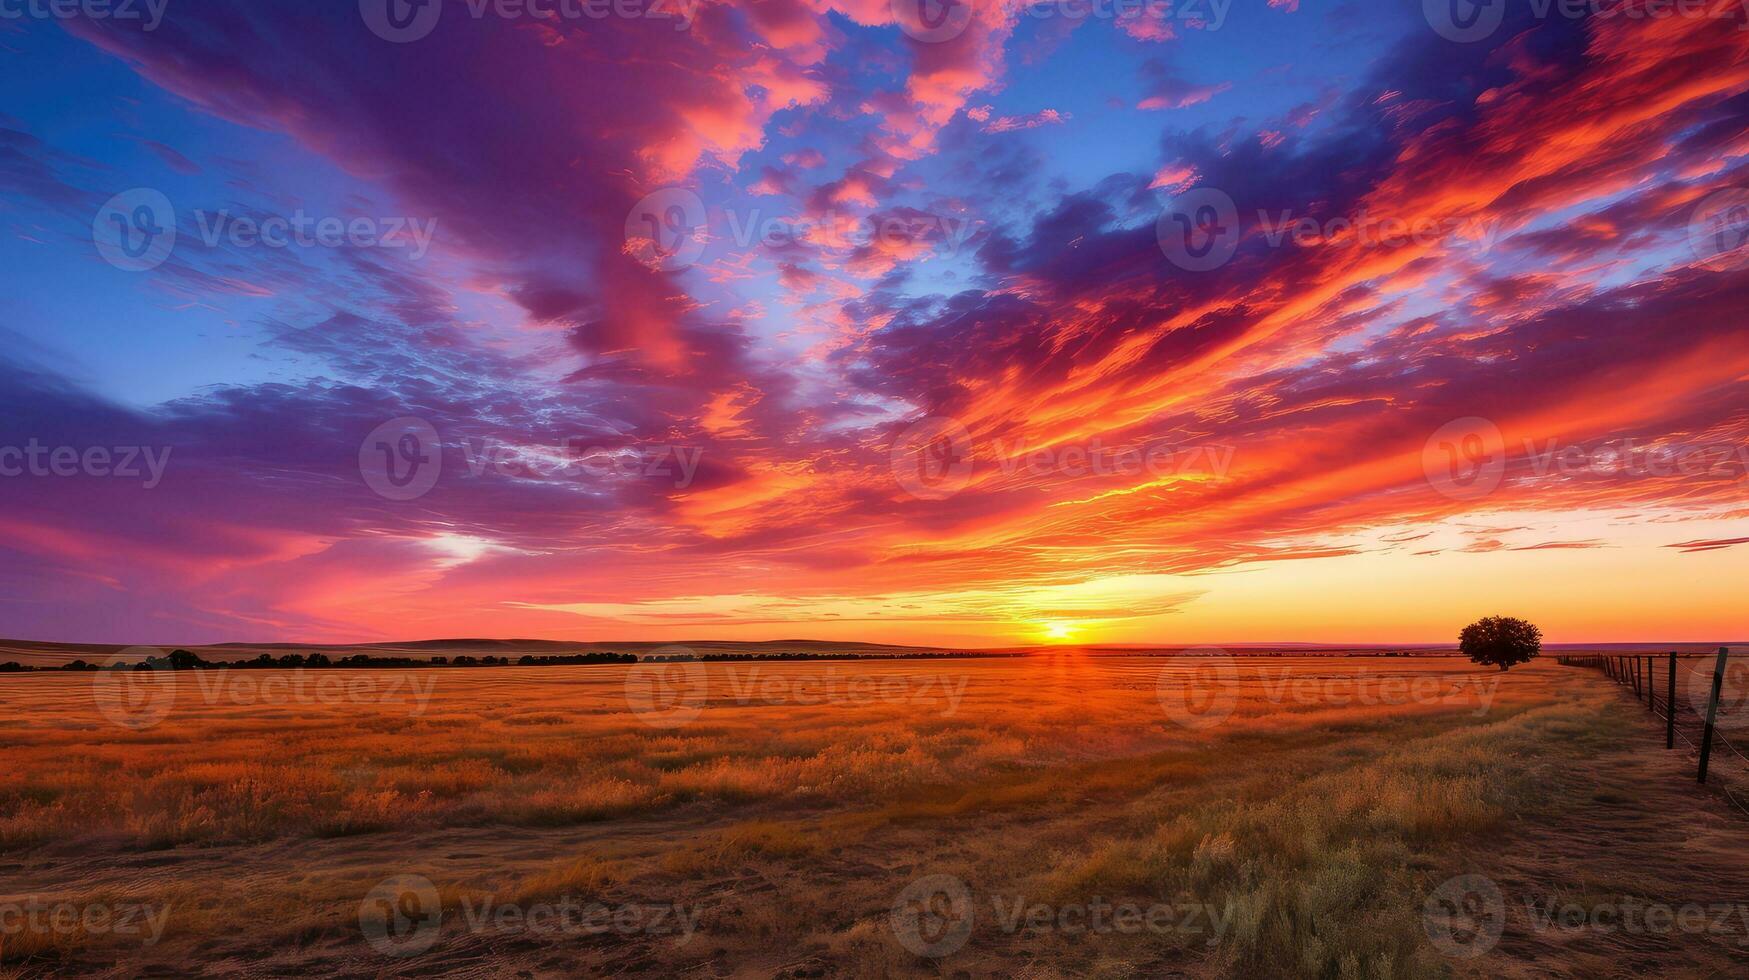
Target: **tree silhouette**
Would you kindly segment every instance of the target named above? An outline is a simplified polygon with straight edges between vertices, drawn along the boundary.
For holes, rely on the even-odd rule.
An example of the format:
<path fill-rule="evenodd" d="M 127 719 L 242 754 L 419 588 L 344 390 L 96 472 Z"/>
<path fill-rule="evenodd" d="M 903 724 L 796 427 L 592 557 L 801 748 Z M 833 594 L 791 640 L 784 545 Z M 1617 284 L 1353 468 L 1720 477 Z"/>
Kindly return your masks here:
<path fill-rule="evenodd" d="M 1462 629 L 1460 636 L 1460 651 L 1478 664 L 1498 665 L 1501 671 L 1535 658 L 1540 653 L 1541 631 L 1527 620 L 1490 615 Z"/>

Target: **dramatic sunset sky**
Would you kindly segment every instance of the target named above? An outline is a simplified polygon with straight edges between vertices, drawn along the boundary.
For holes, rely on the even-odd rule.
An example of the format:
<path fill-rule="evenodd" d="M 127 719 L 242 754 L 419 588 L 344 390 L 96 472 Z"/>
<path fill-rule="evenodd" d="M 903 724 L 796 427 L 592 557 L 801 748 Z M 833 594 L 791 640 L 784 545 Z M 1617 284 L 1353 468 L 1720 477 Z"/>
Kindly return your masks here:
<path fill-rule="evenodd" d="M 1748 219 L 1749 100 L 1749 31 L 1733 16 L 1542 18 L 1523 0 L 1482 40 L 1452 41 L 1422 0 L 1247 0 L 1087 9 L 984 0 L 900 26 L 887 0 L 710 0 L 636 17 L 531 16 L 484 1 L 446 0 L 396 39 L 382 0 L 168 0 L 159 20 L 0 17 L 0 447 L 144 448 L 164 462 L 160 477 L 13 471 L 0 479 L 0 637 L 98 642 L 343 641 L 459 636 L 643 639 L 812 637 L 934 644 L 1452 641 L 1467 620 L 1495 612 L 1533 618 L 1553 641 L 1743 639 L 1749 571 L 1749 254 L 1731 250 Z M 391 240 L 266 245 L 211 229 L 297 216 L 360 219 Z M 174 248 L 141 270 L 103 250 L 105 229 L 159 200 L 173 208 Z M 371 460 L 428 430 L 442 443 L 435 483 L 385 493 Z M 1187 263 L 1171 238 L 1186 200 L 1200 234 L 1232 226 L 1231 255 Z M 1632 461 L 1645 449 L 1682 454 L 1688 472 Z"/>

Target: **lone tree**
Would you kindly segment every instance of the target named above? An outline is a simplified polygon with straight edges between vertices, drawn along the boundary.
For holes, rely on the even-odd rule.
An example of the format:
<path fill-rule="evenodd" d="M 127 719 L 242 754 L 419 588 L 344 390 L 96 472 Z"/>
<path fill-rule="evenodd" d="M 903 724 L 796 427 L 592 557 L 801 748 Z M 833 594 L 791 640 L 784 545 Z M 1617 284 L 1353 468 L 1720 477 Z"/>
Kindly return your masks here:
<path fill-rule="evenodd" d="M 1527 620 L 1509 617 L 1491 616 L 1479 620 L 1463 629 L 1460 635 L 1460 650 L 1475 663 L 1498 665 L 1501 671 L 1506 671 L 1512 666 L 1527 662 L 1539 655 L 1541 643 L 1541 631 Z"/>

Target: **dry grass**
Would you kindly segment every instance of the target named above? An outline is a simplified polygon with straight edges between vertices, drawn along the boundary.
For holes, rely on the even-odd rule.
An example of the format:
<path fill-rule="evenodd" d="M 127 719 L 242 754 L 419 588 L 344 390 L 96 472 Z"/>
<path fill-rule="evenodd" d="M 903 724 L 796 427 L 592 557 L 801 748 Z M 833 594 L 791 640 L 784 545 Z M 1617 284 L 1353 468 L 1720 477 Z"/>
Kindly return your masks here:
<path fill-rule="evenodd" d="M 666 854 L 661 863 L 665 871 L 685 876 L 724 872 L 755 858 L 802 858 L 821 853 L 824 842 L 808 830 L 763 821 L 740 824 L 721 832 L 703 836 L 690 844 L 677 847 Z"/>
<path fill-rule="evenodd" d="M 1414 740 L 1405 748 L 1382 752 L 1377 758 L 1281 786 L 1264 799 L 1216 798 L 1188 807 L 1182 798 L 1153 812 L 1139 811 L 1123 832 L 1062 861 L 1044 881 L 1044 890 L 1065 903 L 1089 896 L 1191 896 L 1231 913 L 1234 928 L 1225 949 L 1235 971 L 1254 976 L 1287 962 L 1299 975 L 1341 977 L 1439 976 L 1445 961 L 1424 947 L 1418 899 L 1424 883 L 1415 866 L 1439 848 L 1497 829 L 1505 815 L 1533 806 L 1537 795 L 1537 759 L 1551 725 L 1583 716 L 1578 709 L 1541 709 L 1494 724 Z"/>
<path fill-rule="evenodd" d="M 282 705 L 181 704 L 160 726 L 139 733 L 104 723 L 91 704 L 89 680 L 52 676 L 0 683 L 0 707 L 29 722 L 0 736 L 0 847 L 32 857 L 34 893 L 87 898 L 123 881 L 176 892 L 178 913 L 164 946 L 140 952 L 97 942 L 103 956 L 172 964 L 222 948 L 290 972 L 343 960 L 361 973 L 430 972 L 452 955 L 555 956 L 550 944 L 504 945 L 448 927 L 430 960 L 382 963 L 358 942 L 357 902 L 376 880 L 409 871 L 431 877 L 450 911 L 473 897 L 696 905 L 708 940 L 685 946 L 649 939 L 565 946 L 565 970 L 715 975 L 723 964 L 751 974 L 1100 976 L 1275 975 L 1388 978 L 1444 975 L 1452 966 L 1427 946 L 1419 910 L 1427 885 L 1464 866 L 1463 854 L 1589 789 L 1561 777 L 1581 760 L 1618 746 L 1620 706 L 1607 688 L 1566 686 L 1575 673 L 1542 664 L 1501 677 L 1450 660 L 1270 660 L 1244 667 L 1231 719 L 1206 730 L 1177 724 L 1157 699 L 1160 661 L 1060 659 L 838 665 L 905 697 L 748 699 L 750 667 L 710 666 L 709 700 L 692 722 L 653 728 L 627 709 L 622 668 L 545 668 L 447 673 L 422 714 L 404 704 Z M 987 910 L 1010 898 L 1063 907 L 1092 902 L 1201 902 L 1225 916 L 1218 943 L 1198 931 L 1088 937 L 1001 928 Z M 904 883 L 930 873 L 960 876 L 984 911 L 964 950 L 939 963 L 903 949 L 887 925 L 887 910 Z M 1354 704 L 1320 682 L 1379 679 L 1425 680 L 1421 696 Z M 0 958 L 36 965 L 78 963 L 79 944 L 23 949 L 9 936 Z M 821 678 L 821 665 L 762 665 L 755 676 L 793 686 Z M 165 848 L 181 863 L 142 873 L 117 864 Z M 944 679 L 965 683 L 956 704 L 926 698 Z M 1297 693 L 1285 680 L 1320 679 Z"/>
<path fill-rule="evenodd" d="M 69 835 L 126 836 L 138 847 L 259 841 L 281 836 L 335 836 L 393 829 L 491 824 L 553 826 L 670 810 L 688 803 L 779 801 L 832 804 L 880 799 L 924 785 L 951 783 L 1004 764 L 1048 765 L 1190 743 L 1199 736 L 1167 719 L 1156 702 L 1151 664 L 1129 670 L 1085 660 L 1070 673 L 1029 660 L 929 663 L 709 665 L 709 700 L 698 720 L 676 729 L 651 727 L 628 709 L 623 668 L 515 668 L 475 671 L 314 671 L 305 675 L 312 687 L 325 678 L 370 682 L 377 693 L 414 675 L 434 685 L 428 705 L 401 689 L 392 700 L 240 704 L 211 677 L 178 676 L 173 708 L 161 723 L 139 732 L 115 725 L 100 712 L 90 676 L 24 675 L 0 682 L 0 711 L 26 722 L 0 733 L 0 749 L 12 763 L 0 775 L 0 850 L 30 846 Z M 1360 710 L 1291 702 L 1242 706 L 1232 723 L 1257 728 L 1382 720 L 1431 707 L 1409 704 Z M 1364 669 L 1436 676 L 1450 665 L 1357 661 Z M 866 689 L 848 690 L 849 672 L 869 675 Z M 810 679 L 826 669 L 840 673 L 824 685 Z M 957 704 L 946 692 L 963 684 Z"/>
<path fill-rule="evenodd" d="M 514 902 L 518 904 L 550 900 L 566 896 L 592 899 L 600 895 L 606 887 L 617 880 L 617 873 L 612 865 L 592 857 L 585 856 L 571 860 L 561 866 L 535 874 L 523 880 L 514 893 Z"/>

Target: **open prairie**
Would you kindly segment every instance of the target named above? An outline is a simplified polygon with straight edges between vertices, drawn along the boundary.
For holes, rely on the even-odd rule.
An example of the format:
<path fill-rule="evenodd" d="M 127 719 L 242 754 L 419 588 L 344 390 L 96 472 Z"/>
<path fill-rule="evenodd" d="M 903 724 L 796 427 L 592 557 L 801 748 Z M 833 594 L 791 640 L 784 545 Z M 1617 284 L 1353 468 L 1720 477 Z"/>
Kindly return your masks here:
<path fill-rule="evenodd" d="M 124 976 L 173 974 L 819 976 L 1596 976 L 1652 970 L 1691 976 L 1739 975 L 1749 964 L 1749 860 L 1738 845 L 1749 819 L 1695 781 L 1683 753 L 1663 751 L 1656 721 L 1602 675 L 1541 660 L 1504 673 L 1447 657 L 1095 657 L 1071 652 L 1022 658 L 912 661 L 693 663 L 531 668 L 31 674 L 0 678 L 0 834 L 0 971 L 27 976 L 73 970 Z"/>
<path fill-rule="evenodd" d="M 1749 658 L 1742 655 L 1749 542 L 1749 0 L 0 0 L 0 977 L 1059 978 L 1749 977 Z"/>

